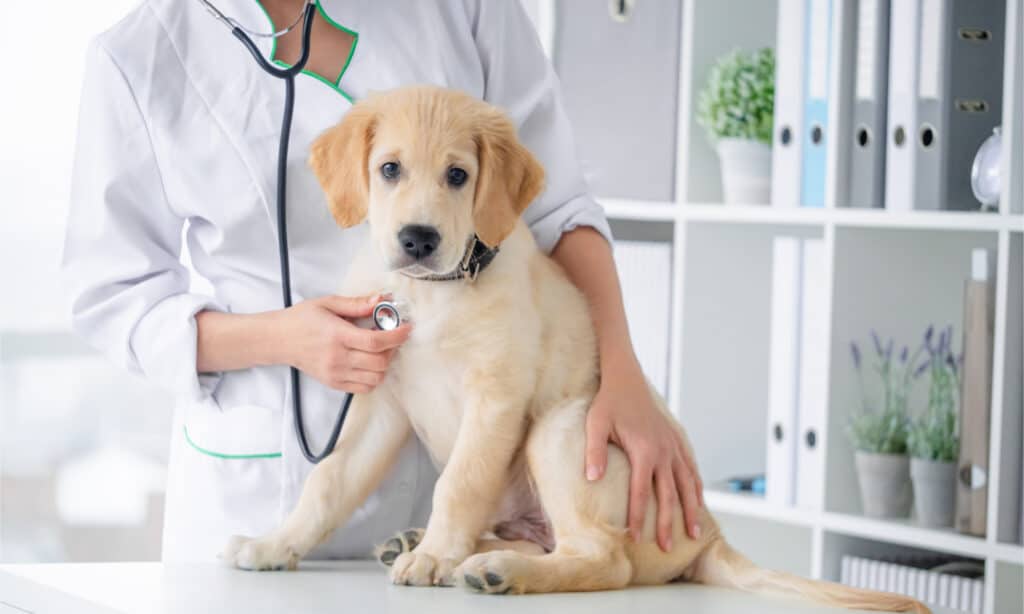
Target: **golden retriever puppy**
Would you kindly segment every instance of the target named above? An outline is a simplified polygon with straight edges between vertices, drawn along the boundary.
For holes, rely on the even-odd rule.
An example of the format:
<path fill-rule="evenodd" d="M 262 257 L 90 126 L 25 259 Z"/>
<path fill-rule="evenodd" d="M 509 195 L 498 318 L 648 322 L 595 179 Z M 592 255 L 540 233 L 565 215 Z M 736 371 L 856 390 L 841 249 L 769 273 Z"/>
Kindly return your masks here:
<path fill-rule="evenodd" d="M 356 396 L 336 450 L 313 470 L 296 507 L 279 529 L 259 539 L 233 537 L 222 556 L 238 567 L 255 570 L 289 568 L 341 524 L 377 485 L 411 432 L 422 439 L 441 471 L 427 529 L 405 531 L 377 552 L 397 585 L 461 585 L 486 594 L 602 590 L 681 579 L 758 592 L 797 596 L 832 605 L 879 610 L 928 612 L 922 604 L 903 596 L 871 592 L 761 569 L 730 548 L 710 514 L 702 512 L 700 540 L 685 535 L 680 509 L 674 519 L 671 553 L 662 552 L 654 542 L 655 514 L 652 500 L 639 544 L 625 532 L 630 465 L 621 449 L 611 448 L 605 477 L 592 483 L 584 477 L 585 415 L 599 385 L 595 333 L 588 318 L 559 318 L 564 312 L 587 314 L 587 303 L 560 268 L 538 249 L 520 215 L 542 189 L 544 170 L 517 138 L 513 125 L 500 110 L 461 93 L 417 86 L 374 96 L 354 106 L 339 125 L 327 131 L 312 145 L 311 164 L 327 194 L 334 217 L 343 228 L 369 221 L 370 235 L 343 288 L 345 295 L 388 291 L 401 301 L 415 328 L 382 383 L 371 393 Z"/>

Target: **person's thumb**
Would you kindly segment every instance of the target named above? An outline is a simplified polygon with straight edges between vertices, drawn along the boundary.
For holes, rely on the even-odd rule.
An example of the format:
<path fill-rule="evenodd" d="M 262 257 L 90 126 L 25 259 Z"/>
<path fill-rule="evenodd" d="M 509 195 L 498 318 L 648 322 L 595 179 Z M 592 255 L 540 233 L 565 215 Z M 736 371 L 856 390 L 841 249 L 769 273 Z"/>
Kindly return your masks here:
<path fill-rule="evenodd" d="M 373 295 L 353 297 L 335 295 L 324 297 L 322 301 L 322 305 L 335 314 L 345 318 L 361 318 L 371 316 L 375 306 L 382 298 L 378 293 Z"/>
<path fill-rule="evenodd" d="M 593 407 L 587 416 L 586 427 L 586 477 L 590 482 L 601 478 L 606 470 L 608 444 L 611 426 L 610 421 L 603 412 L 595 411 Z"/>

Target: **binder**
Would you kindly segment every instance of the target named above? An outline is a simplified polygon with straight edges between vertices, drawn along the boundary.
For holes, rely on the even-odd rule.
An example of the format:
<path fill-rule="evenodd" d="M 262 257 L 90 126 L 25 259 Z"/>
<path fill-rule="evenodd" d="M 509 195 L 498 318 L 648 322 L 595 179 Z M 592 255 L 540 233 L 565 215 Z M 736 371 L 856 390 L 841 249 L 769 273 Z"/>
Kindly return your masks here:
<path fill-rule="evenodd" d="M 892 3 L 890 61 L 890 115 L 891 137 L 886 156 L 894 156 L 898 163 L 887 167 L 887 176 L 900 187 L 886 194 L 886 206 L 895 209 L 943 209 L 966 210 L 978 208 L 970 188 L 970 170 L 974 155 L 981 143 L 1001 121 L 1002 80 L 991 75 L 1002 75 L 1004 26 L 1006 3 L 995 0 L 972 2 L 949 0 L 908 0 Z"/>
<path fill-rule="evenodd" d="M 806 66 L 804 100 L 804 121 L 801 182 L 801 205 L 805 207 L 824 207 L 828 125 L 829 119 L 829 81 L 832 34 L 831 21 L 833 0 L 807 0 L 804 39 L 804 57 Z"/>
<path fill-rule="evenodd" d="M 961 375 L 960 438 L 956 492 L 956 529 L 963 533 L 984 536 L 986 531 L 990 412 L 994 323 L 994 254 L 988 249 L 974 249 L 972 253 L 971 279 L 965 283 L 964 292 L 963 346 L 964 355 Z"/>
<path fill-rule="evenodd" d="M 774 115 L 773 120 L 774 130 L 772 160 L 771 204 L 778 207 L 797 207 L 801 201 L 801 182 L 803 140 L 804 70 L 804 48 L 806 0 L 779 0 L 778 5 Z"/>
<path fill-rule="evenodd" d="M 801 256 L 801 239 L 794 237 L 775 237 L 773 244 L 770 332 L 770 384 L 766 451 L 766 501 L 788 506 L 793 504 L 796 484 L 797 394 L 799 359 Z"/>
<path fill-rule="evenodd" d="M 799 508 L 820 509 L 823 503 L 824 471 L 824 451 L 820 442 L 824 432 L 827 401 L 827 374 L 825 366 L 828 362 L 826 353 L 828 333 L 827 293 L 824 240 L 820 239 L 804 239 L 802 250 L 801 297 L 801 322 L 799 356 L 798 413 L 797 470 L 798 481 L 796 499 Z"/>
<path fill-rule="evenodd" d="M 853 207 L 882 207 L 884 203 L 887 95 L 889 51 L 889 0 L 860 0 L 857 7 L 854 98 L 852 113 L 852 132 L 845 133 L 850 140 L 845 146 L 850 152 L 849 189 L 846 204 Z"/>
<path fill-rule="evenodd" d="M 901 0 L 891 3 L 887 101 L 887 132 L 885 166 L 885 208 L 892 210 L 910 210 L 914 208 L 915 196 L 915 164 L 918 153 L 914 136 L 918 122 L 917 113 L 919 30 L 919 18 L 922 0 Z"/>

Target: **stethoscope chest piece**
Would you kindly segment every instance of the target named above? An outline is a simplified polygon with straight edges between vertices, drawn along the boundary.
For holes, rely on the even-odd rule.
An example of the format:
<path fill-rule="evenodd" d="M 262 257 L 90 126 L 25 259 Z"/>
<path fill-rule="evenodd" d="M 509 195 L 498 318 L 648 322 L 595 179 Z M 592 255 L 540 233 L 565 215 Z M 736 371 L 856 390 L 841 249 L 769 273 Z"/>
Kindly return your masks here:
<path fill-rule="evenodd" d="M 387 301 L 381 301 L 373 308 L 372 318 L 376 327 L 380 330 L 385 331 L 389 331 L 398 328 L 401 324 L 401 318 L 398 309 L 394 303 Z"/>

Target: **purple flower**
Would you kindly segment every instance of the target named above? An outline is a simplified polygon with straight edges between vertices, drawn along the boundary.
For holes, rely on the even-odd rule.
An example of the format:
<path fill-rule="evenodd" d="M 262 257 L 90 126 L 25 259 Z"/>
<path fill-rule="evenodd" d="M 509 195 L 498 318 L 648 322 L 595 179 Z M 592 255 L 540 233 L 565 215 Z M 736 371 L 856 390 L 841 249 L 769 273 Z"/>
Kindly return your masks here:
<path fill-rule="evenodd" d="M 931 340 L 933 336 L 934 330 L 934 325 L 930 325 L 926 330 L 924 337 L 924 341 L 925 345 L 929 352 L 931 351 Z"/>
<path fill-rule="evenodd" d="M 899 359 L 901 364 L 905 364 L 907 362 L 909 355 L 909 349 L 906 345 L 902 348 Z"/>
<path fill-rule="evenodd" d="M 883 357 L 883 348 L 879 337 L 873 328 L 870 332 L 875 349 L 879 357 Z"/>
<path fill-rule="evenodd" d="M 855 368 L 860 369 L 861 363 L 861 354 L 858 345 L 854 342 L 850 342 L 850 349 L 852 358 Z"/>
<path fill-rule="evenodd" d="M 955 374 L 957 370 L 957 364 L 955 359 L 952 353 L 947 354 L 946 363 Z"/>
<path fill-rule="evenodd" d="M 927 359 L 918 366 L 913 375 L 914 378 L 919 378 L 928 368 L 931 364 L 931 360 Z"/>
<path fill-rule="evenodd" d="M 886 347 L 885 352 L 885 359 L 887 363 L 891 358 L 894 344 L 894 340 L 890 339 Z"/>

